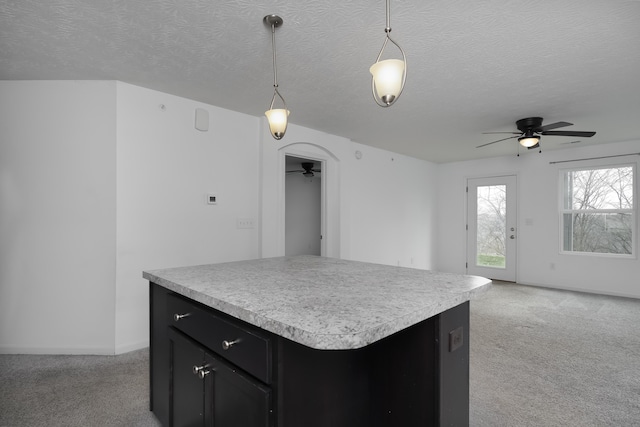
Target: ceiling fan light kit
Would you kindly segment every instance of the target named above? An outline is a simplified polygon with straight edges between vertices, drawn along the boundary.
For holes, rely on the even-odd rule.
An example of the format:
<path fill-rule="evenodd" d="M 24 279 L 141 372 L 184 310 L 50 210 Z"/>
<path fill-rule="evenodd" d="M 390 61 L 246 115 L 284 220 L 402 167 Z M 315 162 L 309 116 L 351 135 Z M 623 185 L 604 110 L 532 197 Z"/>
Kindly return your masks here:
<path fill-rule="evenodd" d="M 394 104 L 400 96 L 404 88 L 406 77 L 407 67 L 405 54 L 401 47 L 388 35 L 391 31 L 390 22 L 390 0 L 386 0 L 386 25 L 385 30 L 386 36 L 382 47 L 374 63 L 369 70 L 372 75 L 372 92 L 375 102 L 382 107 L 388 107 Z M 381 60 L 382 55 L 388 43 L 389 41 L 398 48 L 402 56 L 402 60 L 398 59 L 393 59 Z"/>
<path fill-rule="evenodd" d="M 288 117 L 290 113 L 286 106 L 286 102 L 278 90 L 277 73 L 277 63 L 275 37 L 275 29 L 279 27 L 283 24 L 283 20 L 281 17 L 272 14 L 264 17 L 263 21 L 265 25 L 271 28 L 273 57 L 274 91 L 269 110 L 265 112 L 269 125 L 271 135 L 274 139 L 279 140 L 283 138 L 286 132 L 288 123 Z M 280 99 L 284 107 L 274 109 L 274 104 L 276 101 L 276 97 Z"/>
<path fill-rule="evenodd" d="M 524 147 L 529 148 L 535 147 L 539 143 L 540 139 L 540 136 L 536 135 L 533 134 L 533 131 L 529 130 L 528 129 L 526 133 L 525 131 L 525 135 L 518 138 L 518 142 Z"/>

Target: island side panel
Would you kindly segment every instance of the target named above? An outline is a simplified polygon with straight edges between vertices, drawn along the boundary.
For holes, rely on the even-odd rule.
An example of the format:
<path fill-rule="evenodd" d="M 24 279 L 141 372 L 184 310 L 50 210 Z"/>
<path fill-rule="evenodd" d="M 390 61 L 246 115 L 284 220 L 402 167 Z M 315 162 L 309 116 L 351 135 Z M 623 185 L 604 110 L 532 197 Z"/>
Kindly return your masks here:
<path fill-rule="evenodd" d="M 437 426 L 468 425 L 469 385 L 469 302 L 462 304 L 363 348 L 354 350 L 316 350 L 281 338 L 279 348 L 279 401 L 280 427 L 303 425 L 310 427 L 334 426 L 339 427 Z M 450 348 L 449 336 L 452 331 L 458 332 L 462 331 L 462 340 Z"/>
<path fill-rule="evenodd" d="M 371 375 L 374 380 L 371 390 L 371 416 L 374 426 L 437 426 L 439 417 L 437 404 L 439 388 L 438 357 L 438 333 L 439 315 L 437 315 L 370 345 L 367 349 L 370 353 L 371 362 Z"/>
<path fill-rule="evenodd" d="M 470 351 L 469 342 L 470 338 L 469 329 L 469 322 L 470 304 L 468 301 L 439 314 L 439 339 L 440 343 L 439 350 L 439 410 L 440 418 L 438 426 L 469 426 L 469 357 Z"/>
<path fill-rule="evenodd" d="M 345 350 L 321 350 L 310 348 L 281 337 L 279 341 L 278 370 L 278 427 L 298 426 L 313 427 L 374 427 L 369 417 L 371 381 L 375 380 L 371 376 L 369 352 L 365 349 Z"/>

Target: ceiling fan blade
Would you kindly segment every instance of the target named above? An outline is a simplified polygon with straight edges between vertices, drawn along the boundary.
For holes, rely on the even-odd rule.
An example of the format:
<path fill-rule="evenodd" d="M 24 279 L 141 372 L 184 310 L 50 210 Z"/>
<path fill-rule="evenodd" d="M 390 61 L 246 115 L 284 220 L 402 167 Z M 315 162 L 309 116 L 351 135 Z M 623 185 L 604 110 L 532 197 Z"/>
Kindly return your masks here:
<path fill-rule="evenodd" d="M 510 134 L 519 135 L 523 132 L 484 132 L 481 134 Z"/>
<path fill-rule="evenodd" d="M 571 141 L 561 142 L 560 145 L 568 145 L 580 143 L 582 142 L 579 140 L 573 140 L 575 141 Z"/>
<path fill-rule="evenodd" d="M 596 132 L 574 131 L 545 131 L 540 133 L 543 135 L 560 136 L 588 137 L 592 137 L 596 134 Z"/>
<path fill-rule="evenodd" d="M 480 145 L 475 148 L 479 148 L 487 146 L 492 144 L 510 139 L 516 138 L 520 135 L 518 132 L 518 136 L 514 136 L 505 138 L 495 141 Z"/>
<path fill-rule="evenodd" d="M 572 123 L 564 122 L 557 122 L 555 123 L 550 124 L 542 126 L 541 126 L 533 130 L 538 133 L 543 132 L 550 130 L 573 125 Z"/>

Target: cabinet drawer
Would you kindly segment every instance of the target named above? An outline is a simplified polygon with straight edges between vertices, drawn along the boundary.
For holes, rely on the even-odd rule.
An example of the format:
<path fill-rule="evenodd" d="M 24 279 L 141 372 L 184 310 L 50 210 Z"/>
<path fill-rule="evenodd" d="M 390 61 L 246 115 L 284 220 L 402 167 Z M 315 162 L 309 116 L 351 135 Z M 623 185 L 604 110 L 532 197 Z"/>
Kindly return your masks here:
<path fill-rule="evenodd" d="M 257 334 L 238 324 L 232 323 L 210 309 L 176 295 L 169 295 L 167 299 L 168 323 L 202 344 L 220 356 L 267 384 L 271 383 L 271 363 L 270 342 L 269 338 Z"/>

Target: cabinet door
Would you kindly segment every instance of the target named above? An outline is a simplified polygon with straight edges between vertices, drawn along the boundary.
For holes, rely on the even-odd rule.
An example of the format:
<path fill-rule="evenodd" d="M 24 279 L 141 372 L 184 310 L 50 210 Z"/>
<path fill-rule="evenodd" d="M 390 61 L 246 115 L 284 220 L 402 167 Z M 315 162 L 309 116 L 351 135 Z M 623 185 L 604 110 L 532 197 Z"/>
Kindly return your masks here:
<path fill-rule="evenodd" d="M 170 414 L 171 426 L 180 427 L 204 426 L 204 391 L 203 382 L 198 375 L 194 373 L 194 366 L 203 366 L 204 358 L 204 351 L 182 335 L 170 328 L 169 332 L 170 350 Z"/>
<path fill-rule="evenodd" d="M 270 390 L 246 374 L 241 372 L 214 356 L 206 354 L 205 359 L 213 368 L 207 376 L 212 378 L 206 378 L 206 408 L 207 418 L 211 417 L 214 427 L 267 427 L 272 425 L 271 396 Z"/>
<path fill-rule="evenodd" d="M 269 389 L 247 374 L 239 372 L 236 368 L 224 362 L 218 357 L 206 352 L 198 344 L 172 328 L 169 329 L 171 377 L 170 394 L 170 412 L 171 426 L 176 427 L 208 426 L 219 427 L 267 427 L 273 425 L 272 418 L 271 394 Z"/>

